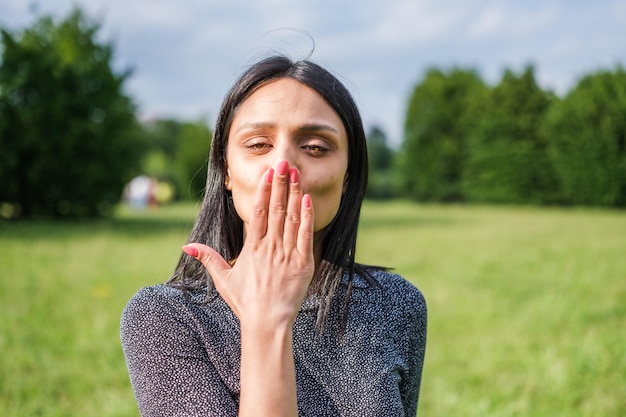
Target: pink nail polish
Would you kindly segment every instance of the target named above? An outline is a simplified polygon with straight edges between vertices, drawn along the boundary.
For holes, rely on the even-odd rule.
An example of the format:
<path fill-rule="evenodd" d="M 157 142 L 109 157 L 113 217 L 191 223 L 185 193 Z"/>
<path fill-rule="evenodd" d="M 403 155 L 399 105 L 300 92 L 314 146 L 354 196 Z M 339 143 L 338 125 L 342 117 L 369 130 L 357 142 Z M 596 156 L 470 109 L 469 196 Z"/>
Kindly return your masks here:
<path fill-rule="evenodd" d="M 277 169 L 277 173 L 282 176 L 282 175 L 286 175 L 288 170 L 289 164 L 287 161 L 281 161 L 278 165 Z"/>
<path fill-rule="evenodd" d="M 299 178 L 299 174 L 297 169 L 296 168 L 292 168 L 289 170 L 289 174 L 290 182 L 295 184 L 296 183 L 298 182 Z"/>
<path fill-rule="evenodd" d="M 265 178 L 266 183 L 271 184 L 273 180 L 274 170 L 270 168 L 267 172 Z"/>
<path fill-rule="evenodd" d="M 182 248 L 183 252 L 195 258 L 197 258 L 199 253 L 197 249 L 191 246 L 190 246 L 187 245 Z"/>
<path fill-rule="evenodd" d="M 311 208 L 312 204 L 312 202 L 311 198 L 309 194 L 305 194 L 302 200 L 304 207 L 308 209 Z"/>

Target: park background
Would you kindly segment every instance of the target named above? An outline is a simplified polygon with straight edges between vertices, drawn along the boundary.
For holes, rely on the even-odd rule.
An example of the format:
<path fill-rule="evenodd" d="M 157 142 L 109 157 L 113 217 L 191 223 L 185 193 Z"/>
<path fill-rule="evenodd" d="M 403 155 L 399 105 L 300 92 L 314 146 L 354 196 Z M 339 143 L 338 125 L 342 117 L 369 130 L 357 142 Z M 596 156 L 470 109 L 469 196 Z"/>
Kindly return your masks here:
<path fill-rule="evenodd" d="M 305 4 L 301 8 L 270 8 L 251 43 L 248 32 L 228 32 L 228 21 L 246 21 L 254 6 L 235 12 L 214 5 L 201 38 L 174 30 L 199 5 L 191 3 L 185 13 L 157 1 L 142 7 L 103 2 L 75 8 L 59 0 L 57 7 L 9 2 L 1 4 L 2 56 L 0 63 L 0 259 L 0 350 L 0 407 L 8 415 L 137 415 L 119 344 L 118 325 L 122 307 L 138 288 L 168 279 L 198 207 L 215 109 L 228 85 L 254 55 L 274 48 L 304 57 L 317 42 L 312 58 L 339 72 L 363 109 L 370 150 L 371 178 L 362 221 L 358 258 L 370 263 L 390 265 L 422 289 L 429 303 L 429 336 L 420 407 L 420 415 L 524 415 L 621 416 L 626 409 L 626 346 L 622 330 L 626 321 L 626 215 L 626 98 L 625 51 L 620 35 L 626 26 L 626 4 L 622 1 L 575 4 L 554 1 L 517 7 L 511 2 L 482 2 L 446 9 L 429 2 L 392 2 L 385 9 Z M 120 204 L 129 180 L 145 174 L 158 181 L 160 191 L 147 206 Z M 225 44 L 239 54 L 228 65 L 215 42 Z M 211 61 L 183 60 L 178 50 L 200 52 Z M 373 23 L 366 32 L 354 28 L 354 21 Z M 295 30 L 267 31 L 283 26 L 300 27 L 311 35 Z M 368 47 L 368 61 L 349 60 L 349 56 L 362 59 L 363 43 Z M 127 39 L 155 54 L 139 54 Z M 462 16 L 473 18 L 459 34 Z M 147 58 L 161 56 L 155 67 Z M 374 25 L 371 13 L 381 12 Z"/>

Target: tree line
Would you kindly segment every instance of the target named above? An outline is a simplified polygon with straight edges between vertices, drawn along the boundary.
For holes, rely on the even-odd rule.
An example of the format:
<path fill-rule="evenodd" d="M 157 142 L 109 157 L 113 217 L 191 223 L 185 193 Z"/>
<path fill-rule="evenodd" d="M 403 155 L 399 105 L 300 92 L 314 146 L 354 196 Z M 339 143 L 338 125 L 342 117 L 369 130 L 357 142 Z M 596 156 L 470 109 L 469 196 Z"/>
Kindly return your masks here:
<path fill-rule="evenodd" d="M 563 99 L 537 86 L 532 65 L 518 75 L 507 69 L 498 85 L 488 86 L 474 70 L 454 68 L 447 71 L 431 68 L 414 88 L 407 106 L 402 145 L 397 150 L 390 147 L 383 131 L 375 126 L 369 130 L 370 182 L 367 198 L 410 198 L 418 201 L 584 205 L 619 207 L 626 205 L 626 76 L 621 66 L 612 71 L 599 71 L 584 77 Z M 60 22 L 43 15 L 30 27 L 16 31 L 0 28 L 0 217 L 95 217 L 109 214 L 120 200 L 125 185 L 136 175 L 148 175 L 171 185 L 177 199 L 200 199 L 204 187 L 207 160 L 212 133 L 207 119 L 186 121 L 167 118 L 140 122 L 134 100 L 124 90 L 132 70 L 116 71 L 112 68 L 113 46 L 97 37 L 101 25 L 76 8 Z"/>
<path fill-rule="evenodd" d="M 134 176 L 147 175 L 171 185 L 178 198 L 198 199 L 204 186 L 211 133 L 206 120 L 164 120 L 138 121 L 135 101 L 123 90 L 132 70 L 114 71 L 112 65 L 113 45 L 98 40 L 100 23 L 87 17 L 79 8 L 75 8 L 66 18 L 58 22 L 47 16 L 40 17 L 32 26 L 19 31 L 10 31 L 1 27 L 0 89 L 0 218 L 63 217 L 96 217 L 110 214 L 122 197 L 125 186 Z"/>
<path fill-rule="evenodd" d="M 423 201 L 446 202 L 581 205 L 612 207 L 624 207 L 626 203 L 626 73 L 620 65 L 613 70 L 600 70 L 585 76 L 562 98 L 541 88 L 536 81 L 533 66 L 528 66 L 519 74 L 507 69 L 497 85 L 489 87 L 473 69 L 454 68 L 446 71 L 434 68 L 427 71 L 422 81 L 414 88 L 407 107 L 402 145 L 395 157 L 396 195 Z"/>

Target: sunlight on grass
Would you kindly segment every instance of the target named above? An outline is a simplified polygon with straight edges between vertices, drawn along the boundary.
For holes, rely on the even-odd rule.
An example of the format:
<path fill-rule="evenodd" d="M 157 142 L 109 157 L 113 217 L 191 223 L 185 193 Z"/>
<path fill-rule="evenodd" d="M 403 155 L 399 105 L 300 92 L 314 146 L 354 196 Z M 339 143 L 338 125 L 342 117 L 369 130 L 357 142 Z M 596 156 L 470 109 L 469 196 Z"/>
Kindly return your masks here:
<path fill-rule="evenodd" d="M 429 304 L 429 335 L 419 414 L 425 416 L 621 416 L 626 408 L 626 352 L 623 329 L 626 319 L 626 212 L 596 210 L 418 205 L 404 202 L 380 203 L 368 202 L 364 208 L 358 251 L 359 261 L 393 267 L 423 291 Z M 126 302 L 140 287 L 165 281 L 173 269 L 190 230 L 198 206 L 175 205 L 143 213 L 121 208 L 116 218 L 91 222 L 39 222 L 0 223 L 0 304 L 3 310 L 0 319 L 0 409 L 7 416 L 138 416 L 119 342 L 119 317 Z"/>
<path fill-rule="evenodd" d="M 366 207 L 359 249 L 362 258 L 394 267 L 423 290 L 429 305 L 429 335 L 420 409 L 422 415 L 505 416 L 551 416 L 555 414 L 573 416 L 619 416 L 626 408 L 626 386 L 623 382 L 626 368 L 623 327 L 626 322 L 626 261 L 626 213 L 606 211 L 511 208 L 419 206 L 397 203 L 390 207 L 370 204 Z"/>

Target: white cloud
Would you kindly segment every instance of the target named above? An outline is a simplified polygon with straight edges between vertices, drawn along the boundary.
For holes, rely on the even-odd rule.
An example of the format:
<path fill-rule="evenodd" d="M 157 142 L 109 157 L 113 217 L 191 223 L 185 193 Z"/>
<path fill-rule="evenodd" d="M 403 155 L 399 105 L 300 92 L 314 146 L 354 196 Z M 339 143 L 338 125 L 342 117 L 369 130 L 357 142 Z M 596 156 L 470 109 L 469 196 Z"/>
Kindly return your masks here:
<path fill-rule="evenodd" d="M 497 35 L 505 28 L 506 12 L 502 6 L 494 6 L 483 11 L 476 21 L 470 26 L 469 33 L 470 38 L 479 39 Z"/>
<path fill-rule="evenodd" d="M 514 36 L 521 37 L 528 36 L 533 34 L 549 25 L 558 24 L 556 21 L 560 12 L 556 7 L 548 5 L 548 6 L 538 11 L 534 10 L 533 11 L 523 10 L 517 12 L 511 22 L 511 32 Z"/>
<path fill-rule="evenodd" d="M 464 7 L 456 2 L 453 6 L 432 0 L 421 1 L 407 0 L 380 3 L 379 8 L 374 8 L 368 20 L 369 29 L 371 36 L 378 44 L 397 45 L 407 45 L 426 42 L 438 37 L 446 37 L 454 28 L 461 18 Z"/>
<path fill-rule="evenodd" d="M 313 57 L 343 79 L 361 106 L 366 124 L 378 123 L 396 140 L 401 137 L 403 110 L 410 91 L 426 67 L 473 66 L 495 83 L 503 66 L 519 70 L 528 62 L 534 62 L 539 80 L 545 86 L 557 86 L 560 92 L 566 91 L 584 71 L 626 62 L 626 52 L 622 39 L 626 39 L 626 0 L 597 0 L 593 2 L 558 0 L 529 0 L 525 2 L 510 0 L 418 0 L 359 1 L 305 0 L 287 3 L 280 0 L 257 1 L 251 0 L 39 0 L 39 12 L 65 16 L 75 1 L 89 14 L 103 19 L 102 38 L 113 40 L 116 53 L 115 68 L 135 67 L 135 72 L 127 86 L 145 114 L 182 117 L 215 116 L 220 101 L 229 85 L 251 59 L 268 50 L 283 50 L 296 57 L 306 56 L 311 48 L 310 39 L 294 31 L 271 31 L 278 28 L 298 28 L 311 33 L 317 46 Z M 0 26 L 19 28 L 31 23 L 34 16 L 25 0 L 0 0 Z"/>
<path fill-rule="evenodd" d="M 477 40 L 502 37 L 518 38 L 523 37 L 530 36 L 549 25 L 554 23 L 560 11 L 553 5 L 549 3 L 529 5 L 525 3 L 517 3 L 505 4 L 497 3 L 486 7 L 479 15 L 476 20 L 470 25 L 468 34 L 471 39 Z"/>

